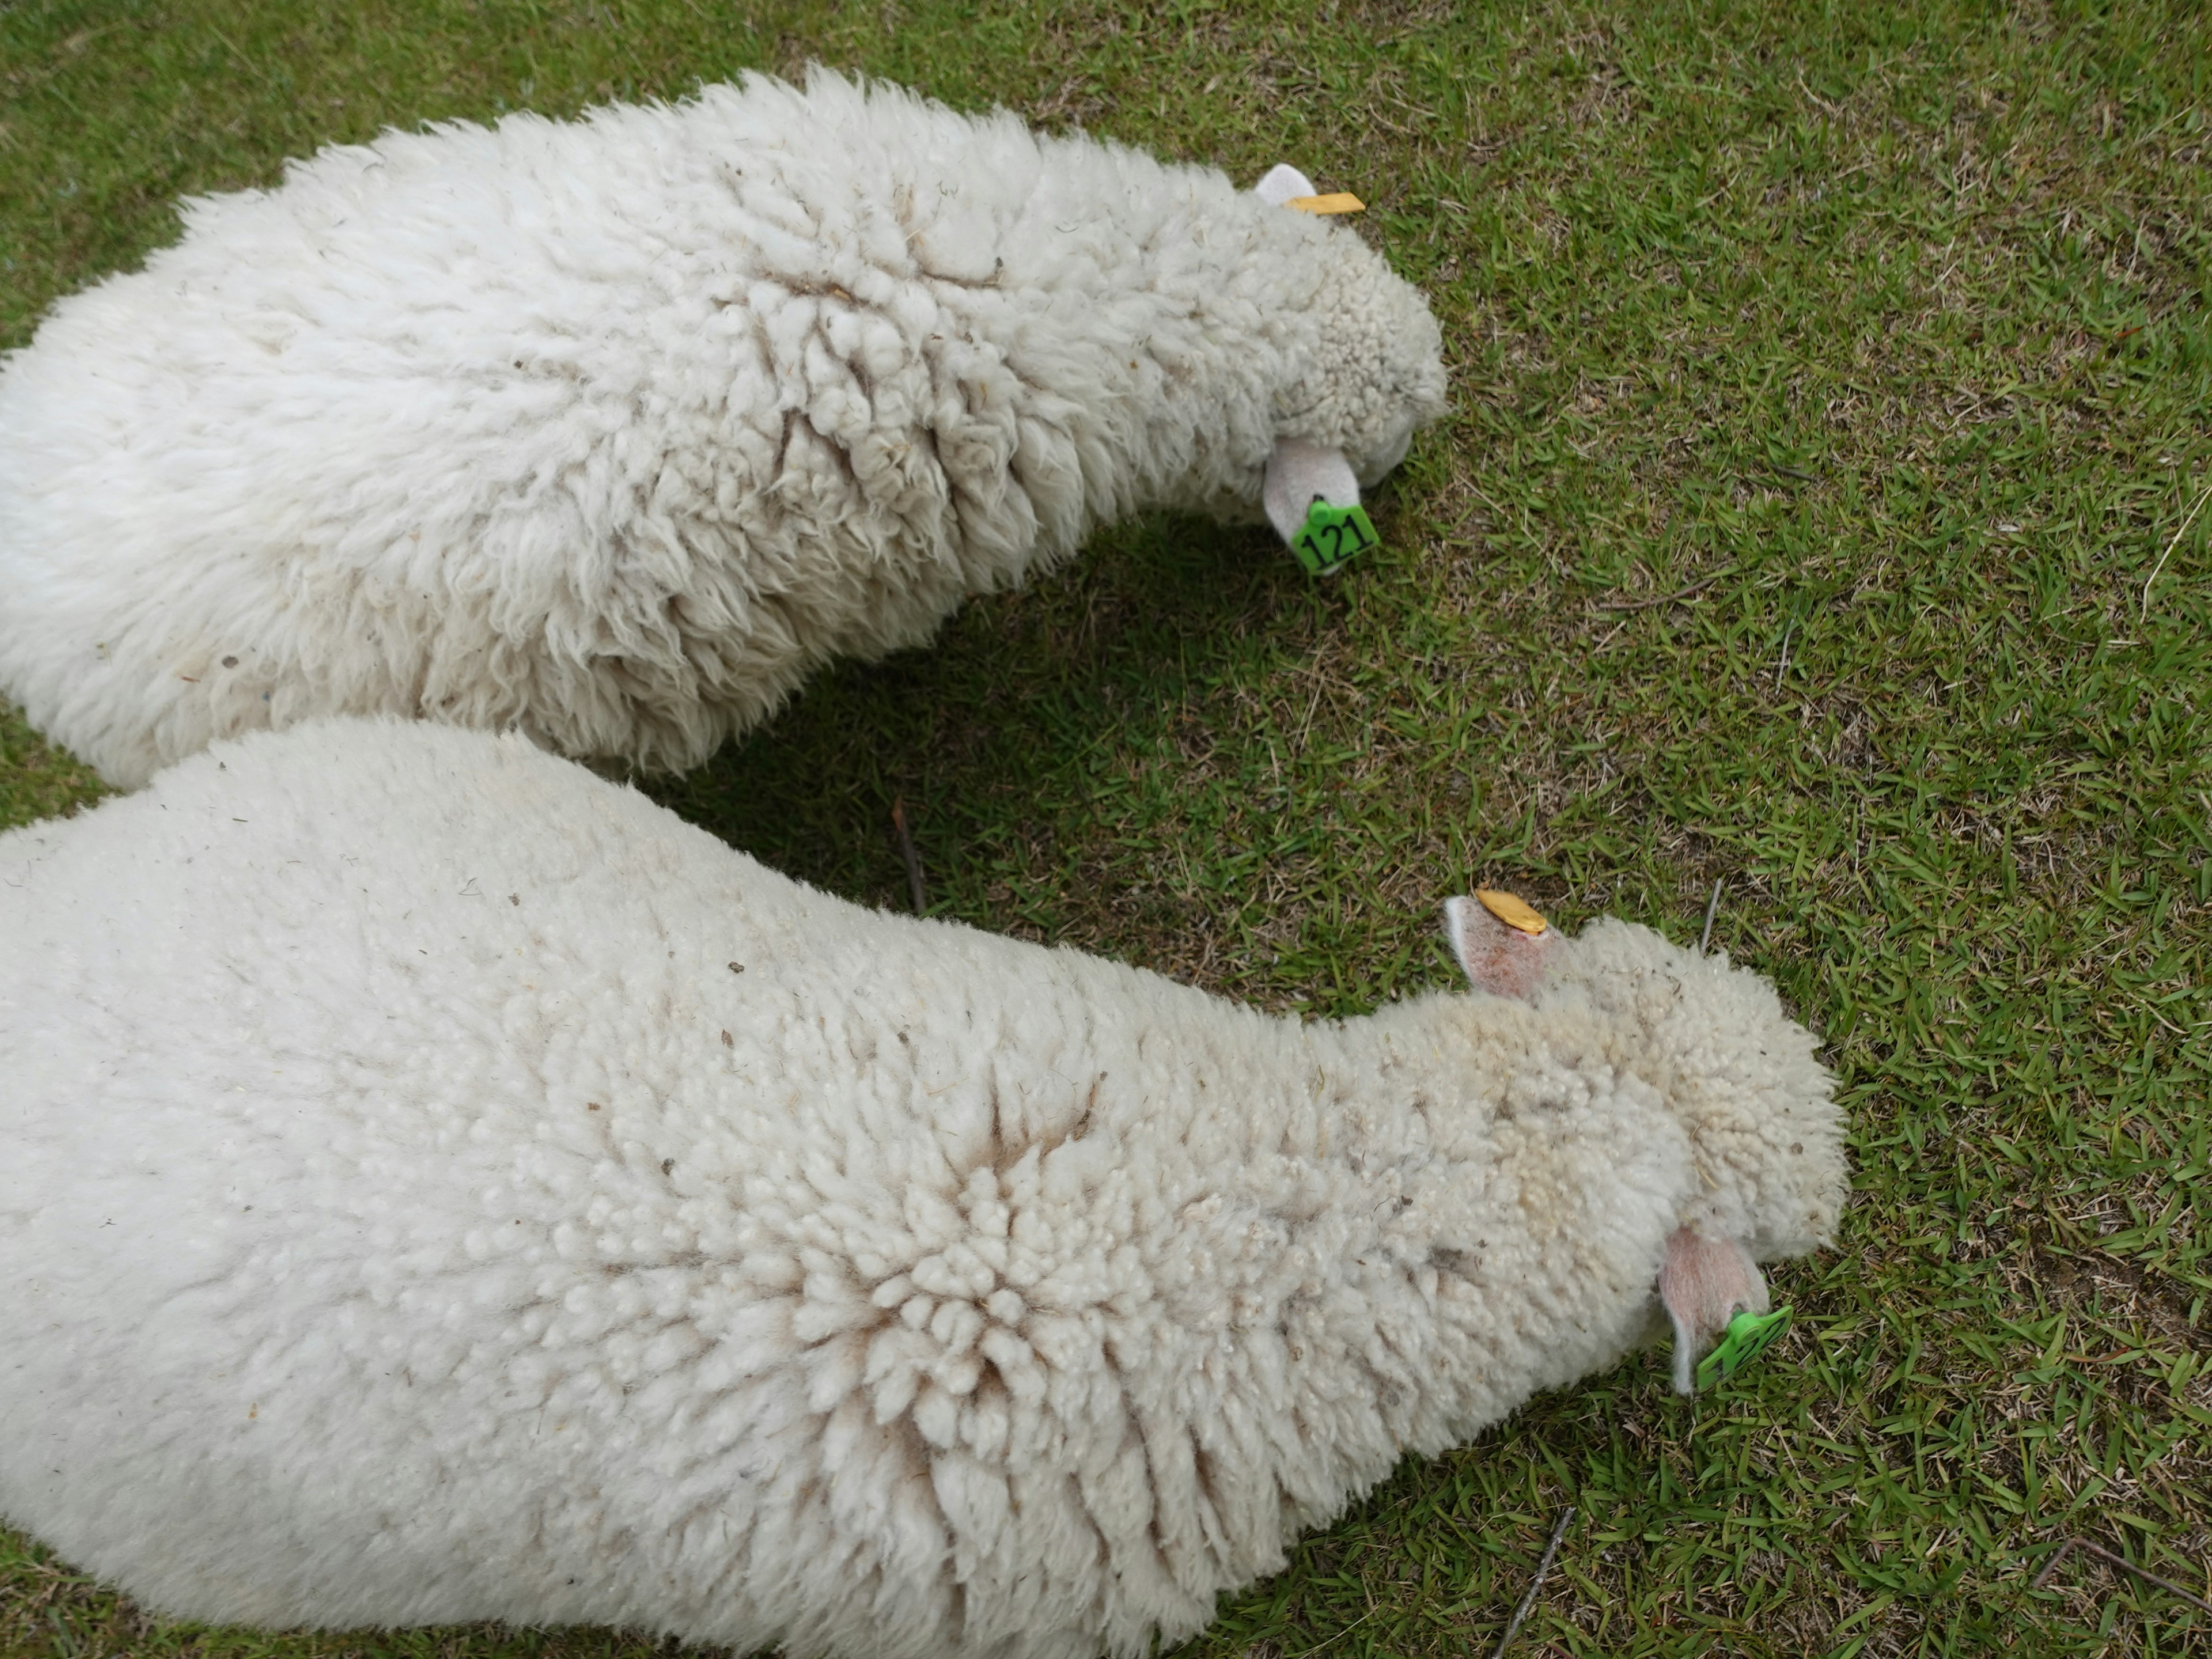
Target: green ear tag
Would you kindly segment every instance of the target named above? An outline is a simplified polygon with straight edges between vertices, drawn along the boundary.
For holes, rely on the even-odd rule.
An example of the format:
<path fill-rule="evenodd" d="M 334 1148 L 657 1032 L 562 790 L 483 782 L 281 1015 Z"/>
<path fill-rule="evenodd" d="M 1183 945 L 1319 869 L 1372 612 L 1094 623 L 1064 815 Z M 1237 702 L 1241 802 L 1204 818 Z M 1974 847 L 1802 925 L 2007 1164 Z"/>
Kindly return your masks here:
<path fill-rule="evenodd" d="M 1378 538 L 1363 507 L 1338 507 L 1316 498 L 1310 507 L 1304 526 L 1290 544 L 1304 568 L 1313 575 L 1331 574 L 1359 552 L 1377 544 Z"/>
<path fill-rule="evenodd" d="M 1729 1376 L 1757 1358 L 1790 1326 L 1792 1310 L 1787 1305 L 1765 1315 L 1738 1313 L 1731 1322 L 1721 1342 L 1697 1367 L 1694 1381 L 1699 1392 Z"/>

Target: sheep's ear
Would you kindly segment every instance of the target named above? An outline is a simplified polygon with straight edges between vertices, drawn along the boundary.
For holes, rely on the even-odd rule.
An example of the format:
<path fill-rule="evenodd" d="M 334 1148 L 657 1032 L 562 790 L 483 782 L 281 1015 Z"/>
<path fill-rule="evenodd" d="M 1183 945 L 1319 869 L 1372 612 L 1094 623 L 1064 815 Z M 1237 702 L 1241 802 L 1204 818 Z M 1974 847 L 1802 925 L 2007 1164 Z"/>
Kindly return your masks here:
<path fill-rule="evenodd" d="M 1357 506 L 1360 500 L 1359 484 L 1342 450 L 1321 447 L 1301 438 L 1279 438 L 1266 465 L 1261 500 L 1269 520 L 1287 544 L 1300 532 L 1316 499 L 1338 507 Z"/>
<path fill-rule="evenodd" d="M 1484 893 L 1479 897 L 1455 896 L 1445 902 L 1444 933 L 1455 958 L 1474 989 L 1500 996 L 1530 1001 L 1541 981 L 1558 934 L 1542 918 L 1510 893 Z M 1510 922 L 1498 913 L 1502 910 L 1513 919 Z"/>
<path fill-rule="evenodd" d="M 1740 1312 L 1763 1314 L 1769 1310 L 1769 1294 L 1761 1272 L 1741 1244 L 1732 1240 L 1711 1241 L 1686 1225 L 1670 1237 L 1658 1278 L 1659 1294 L 1672 1322 L 1674 1335 L 1674 1382 L 1678 1394 L 1695 1394 L 1694 1370 L 1698 1361 L 1726 1332 L 1732 1319 Z"/>
<path fill-rule="evenodd" d="M 1297 198 L 1311 196 L 1316 193 L 1315 185 L 1301 171 L 1286 163 L 1275 166 L 1255 186 L 1254 194 L 1270 205 L 1279 206 Z"/>

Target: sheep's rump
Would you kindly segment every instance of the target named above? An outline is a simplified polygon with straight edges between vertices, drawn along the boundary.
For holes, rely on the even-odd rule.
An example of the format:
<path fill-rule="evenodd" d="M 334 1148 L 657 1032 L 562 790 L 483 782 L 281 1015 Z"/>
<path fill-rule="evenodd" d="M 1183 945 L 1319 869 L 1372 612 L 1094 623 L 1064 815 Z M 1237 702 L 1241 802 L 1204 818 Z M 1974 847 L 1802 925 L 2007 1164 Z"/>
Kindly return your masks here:
<path fill-rule="evenodd" d="M 0 836 L 0 1089 L 9 1143 L 0 1160 L 1 1514 L 168 1613 L 272 1626 L 475 1620 L 623 1624 L 738 1645 L 936 1653 L 962 1625 L 926 1448 L 898 1413 L 878 1428 L 868 1395 L 957 1387 L 943 1370 L 862 1380 L 838 1320 L 864 1334 L 896 1313 L 846 1295 L 821 1329 L 794 1315 L 805 1245 L 939 1250 L 965 1232 L 997 1148 L 1067 1128 L 1099 1095 L 1085 1006 L 1137 999 L 1160 1030 L 1212 1006 L 1199 994 L 1073 954 L 856 910 L 764 871 L 644 799 L 512 739 L 428 726 L 327 726 L 223 747 L 80 819 Z M 1039 1580 L 1027 1608 L 1042 1638 L 1076 1613 L 1074 1591 Z M 980 1073 L 963 1055 L 1026 1055 Z M 831 1425 L 817 1414 L 835 1393 L 854 1401 Z M 973 985 L 948 1024 L 945 986 Z"/>
<path fill-rule="evenodd" d="M 190 202 L 183 241 L 61 305 L 0 377 L 0 685 L 44 729 L 126 787 L 215 738 L 322 714 L 394 714 L 526 732 L 558 750 L 680 769 L 772 710 L 818 663 L 922 643 L 960 600 L 1069 552 L 1094 522 L 1146 505 L 1254 514 L 1285 366 L 1314 348 L 1313 302 L 1334 260 L 1403 289 L 1350 234 L 1252 201 L 1222 175 L 1087 140 L 1039 138 L 1006 114 L 971 119 L 897 91 L 818 76 L 804 92 L 757 77 L 676 106 L 609 108 L 566 125 L 526 114 L 331 149 L 290 168 L 281 187 Z M 1435 412 L 1434 326 L 1412 299 L 1428 377 L 1405 406 Z"/>

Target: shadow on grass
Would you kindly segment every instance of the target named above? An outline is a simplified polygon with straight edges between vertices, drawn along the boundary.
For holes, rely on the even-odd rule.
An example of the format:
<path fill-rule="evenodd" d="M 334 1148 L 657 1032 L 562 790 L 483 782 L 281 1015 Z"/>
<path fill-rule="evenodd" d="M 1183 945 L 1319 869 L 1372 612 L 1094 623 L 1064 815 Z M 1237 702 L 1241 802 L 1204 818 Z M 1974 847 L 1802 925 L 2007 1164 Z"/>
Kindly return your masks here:
<path fill-rule="evenodd" d="M 1193 687 L 1218 683 L 1312 635 L 1339 605 L 1262 532 L 1156 519 L 1098 536 L 1066 567 L 1024 592 L 971 600 L 928 648 L 828 669 L 767 726 L 728 744 L 707 765 L 683 776 L 637 779 L 653 798 L 774 867 L 857 901 L 904 908 L 907 889 L 890 824 L 893 801 L 902 800 L 927 870 L 932 909 L 974 915 L 978 852 L 1008 836 L 1034 833 L 1051 805 L 1072 804 L 1097 766 L 1120 757 L 1131 737 L 1150 753 Z"/>

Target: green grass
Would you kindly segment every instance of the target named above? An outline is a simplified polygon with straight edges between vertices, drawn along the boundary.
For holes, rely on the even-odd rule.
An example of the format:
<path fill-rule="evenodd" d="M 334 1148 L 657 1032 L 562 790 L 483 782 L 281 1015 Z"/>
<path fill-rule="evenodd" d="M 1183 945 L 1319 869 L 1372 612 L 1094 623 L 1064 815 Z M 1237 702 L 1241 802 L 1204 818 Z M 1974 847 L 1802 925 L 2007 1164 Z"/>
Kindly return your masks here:
<path fill-rule="evenodd" d="M 2056 1540 L 2077 1531 L 2212 1596 L 2212 507 L 2183 525 L 2212 476 L 2212 14 L 2184 0 L 2006 5 L 1959 0 L 1645 0 L 1630 6 L 1064 4 L 1047 15 L 927 1 L 733 9 L 715 0 L 368 0 L 333 21 L 280 0 L 18 3 L 0 10 L 0 339 L 21 343 L 47 302 L 173 236 L 176 194 L 271 181 L 283 156 L 395 124 L 677 93 L 750 64 L 790 69 L 813 56 L 1254 173 L 1285 156 L 1371 202 L 1363 229 L 1432 295 L 1446 331 L 1456 404 L 1375 507 L 1388 551 L 1322 586 L 1261 537 L 1158 520 L 1116 529 L 1030 592 L 970 605 L 932 651 L 825 677 L 775 724 L 659 798 L 775 865 L 864 902 L 903 902 L 889 807 L 904 799 L 940 915 L 1115 954 L 1271 1006 L 1344 1013 L 1448 977 L 1433 920 L 1439 899 L 1478 883 L 1513 886 L 1568 924 L 1610 909 L 1692 939 L 1717 879 L 1716 943 L 1770 974 L 1827 1040 L 1852 1122 L 1857 1188 L 1839 1251 L 1779 1274 L 1798 1327 L 1746 1380 L 1691 1407 L 1671 1397 L 1656 1355 L 1532 1405 L 1468 1449 L 1403 1469 L 1273 1581 L 1226 1603 L 1192 1659 L 1487 1653 L 1560 1507 L 1581 1505 L 1519 1655 L 2202 1654 L 2212 1618 L 2077 1556 L 2039 1593 L 2028 1582 Z M 0 1652 L 13 1656 L 639 1656 L 653 1650 L 593 1632 L 274 1638 L 155 1623 L 24 1540 L 0 1534 Z M 19 822 L 93 798 L 89 776 L 12 721 L 0 725 L 0 820 Z"/>

